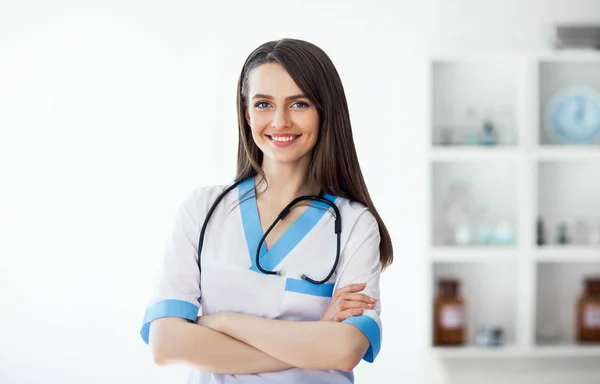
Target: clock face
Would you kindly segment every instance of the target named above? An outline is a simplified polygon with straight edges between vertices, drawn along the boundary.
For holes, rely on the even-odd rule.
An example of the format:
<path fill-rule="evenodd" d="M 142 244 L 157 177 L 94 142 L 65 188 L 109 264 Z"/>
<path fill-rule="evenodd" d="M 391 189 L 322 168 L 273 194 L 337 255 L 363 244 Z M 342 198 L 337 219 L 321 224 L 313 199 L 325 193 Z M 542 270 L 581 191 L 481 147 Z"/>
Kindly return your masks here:
<path fill-rule="evenodd" d="M 575 144 L 590 144 L 597 140 L 600 136 L 600 97 L 596 92 L 591 89 L 583 87 L 570 88 L 560 92 L 554 96 L 549 105 L 547 111 L 547 128 L 550 135 L 559 142 Z"/>

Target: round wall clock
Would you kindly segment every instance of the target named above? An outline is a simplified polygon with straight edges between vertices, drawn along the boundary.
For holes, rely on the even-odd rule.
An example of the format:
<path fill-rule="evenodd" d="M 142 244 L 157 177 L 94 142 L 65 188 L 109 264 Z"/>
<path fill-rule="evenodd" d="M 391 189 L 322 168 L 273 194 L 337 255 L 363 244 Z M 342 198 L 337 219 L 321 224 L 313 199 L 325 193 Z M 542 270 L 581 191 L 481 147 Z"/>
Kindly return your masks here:
<path fill-rule="evenodd" d="M 587 87 L 570 87 L 561 91 L 554 95 L 547 107 L 546 114 L 546 124 L 547 130 L 551 137 L 558 142 L 570 144 L 590 144 L 596 141 L 600 136 L 600 95 L 592 89 Z"/>

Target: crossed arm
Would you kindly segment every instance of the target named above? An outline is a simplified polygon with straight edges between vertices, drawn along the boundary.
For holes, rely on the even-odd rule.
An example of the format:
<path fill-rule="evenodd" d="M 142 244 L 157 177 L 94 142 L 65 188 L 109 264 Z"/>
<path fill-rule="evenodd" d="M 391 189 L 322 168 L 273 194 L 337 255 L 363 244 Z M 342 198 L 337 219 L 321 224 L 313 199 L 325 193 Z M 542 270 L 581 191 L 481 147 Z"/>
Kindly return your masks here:
<path fill-rule="evenodd" d="M 336 291 L 330 305 L 320 321 L 297 321 L 273 320 L 244 314 L 224 313 L 200 317 L 195 324 L 179 318 L 163 318 L 155 320 L 150 330 L 150 343 L 155 362 L 160 365 L 179 363 L 215 373 L 246 374 L 281 371 L 295 367 L 307 369 L 324 370 L 334 369 L 350 371 L 358 364 L 369 346 L 369 342 L 360 330 L 352 325 L 340 322 L 345 318 L 362 313 L 362 308 L 369 308 L 374 304 L 369 297 L 355 292 L 364 287 L 353 285 Z"/>
<path fill-rule="evenodd" d="M 187 322 L 183 319 L 166 317 L 155 320 L 150 329 L 150 344 L 155 363 L 159 365 L 182 364 L 209 372 L 224 374 L 248 374 L 264 372 L 273 372 L 285 370 L 292 367 L 251 346 L 210 328 Z"/>

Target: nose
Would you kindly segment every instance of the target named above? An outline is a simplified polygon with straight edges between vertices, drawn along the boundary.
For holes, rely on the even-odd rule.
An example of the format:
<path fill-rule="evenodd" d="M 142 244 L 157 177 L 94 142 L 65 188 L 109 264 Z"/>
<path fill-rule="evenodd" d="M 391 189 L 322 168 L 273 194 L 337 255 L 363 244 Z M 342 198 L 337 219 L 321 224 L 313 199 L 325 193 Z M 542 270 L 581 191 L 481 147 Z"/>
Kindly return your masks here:
<path fill-rule="evenodd" d="M 288 127 L 290 123 L 288 118 L 287 109 L 283 107 L 279 107 L 281 108 L 276 108 L 275 112 L 274 112 L 271 124 L 272 127 L 276 129 L 283 129 Z"/>

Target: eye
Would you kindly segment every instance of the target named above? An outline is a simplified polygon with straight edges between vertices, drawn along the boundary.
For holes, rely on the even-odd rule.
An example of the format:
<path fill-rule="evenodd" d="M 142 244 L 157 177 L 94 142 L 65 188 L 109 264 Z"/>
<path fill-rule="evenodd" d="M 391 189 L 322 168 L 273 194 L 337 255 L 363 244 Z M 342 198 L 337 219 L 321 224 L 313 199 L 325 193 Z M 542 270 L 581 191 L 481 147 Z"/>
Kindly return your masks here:
<path fill-rule="evenodd" d="M 264 108 L 268 107 L 269 104 L 266 102 L 259 102 L 255 104 L 255 107 L 260 108 Z"/>
<path fill-rule="evenodd" d="M 296 108 L 305 108 L 309 107 L 309 104 L 305 102 L 299 101 L 298 101 L 293 104 Z"/>

